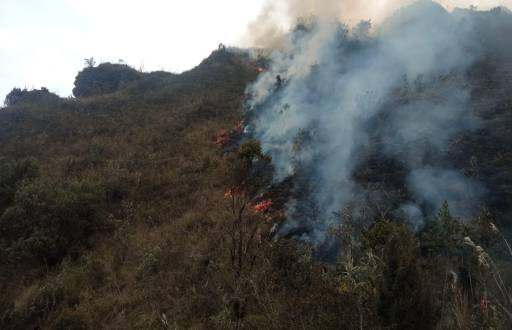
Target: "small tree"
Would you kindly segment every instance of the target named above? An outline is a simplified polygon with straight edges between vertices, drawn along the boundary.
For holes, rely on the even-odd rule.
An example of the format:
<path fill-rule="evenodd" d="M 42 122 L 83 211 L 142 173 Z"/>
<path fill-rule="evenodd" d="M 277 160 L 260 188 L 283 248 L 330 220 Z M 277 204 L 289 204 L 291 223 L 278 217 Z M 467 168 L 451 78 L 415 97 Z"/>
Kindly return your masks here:
<path fill-rule="evenodd" d="M 233 278 L 233 286 L 232 309 L 236 329 L 240 328 L 245 315 L 248 302 L 251 276 L 261 250 L 271 226 L 270 212 L 272 208 L 272 201 L 268 199 L 261 199 L 257 194 L 262 182 L 256 179 L 252 169 L 258 162 L 269 163 L 271 158 L 263 153 L 259 142 L 252 140 L 242 144 L 238 151 L 238 161 L 242 162 L 241 166 L 235 166 L 235 171 L 239 172 L 238 185 L 227 190 L 224 196 L 229 202 L 229 221 L 228 228 L 230 240 L 228 244 L 230 264 Z"/>
<path fill-rule="evenodd" d="M 252 164 L 257 161 L 269 162 L 271 161 L 271 157 L 263 153 L 261 146 L 259 142 L 255 140 L 249 140 L 241 145 L 239 149 L 238 154 L 239 158 L 244 160 L 247 166 L 247 167 L 251 167 Z"/>
<path fill-rule="evenodd" d="M 420 256 L 419 243 L 414 234 L 407 226 L 390 222 L 380 221 L 372 228 L 371 233 L 375 240 L 374 248 L 384 266 L 378 282 L 378 295 L 377 310 L 382 323 L 386 328 L 401 329 L 432 329 L 435 323 L 435 309 L 431 302 L 429 289 L 425 284 L 424 277 L 419 266 L 418 261 Z"/>
<path fill-rule="evenodd" d="M 26 88 L 25 90 L 23 90 L 19 88 L 13 88 L 9 94 L 7 94 L 7 95 L 4 102 L 6 106 L 11 106 L 17 103 L 23 98 L 24 92 L 26 92 Z"/>
<path fill-rule="evenodd" d="M 95 59 L 92 57 L 90 58 L 88 58 L 84 59 L 85 67 L 90 68 L 95 67 L 96 63 Z"/>
<path fill-rule="evenodd" d="M 427 225 L 422 235 L 422 247 L 424 251 L 433 256 L 442 256 L 447 259 L 454 257 L 460 254 L 463 235 L 463 227 L 460 221 L 456 218 L 452 216 L 447 202 L 445 200 L 436 217 L 429 223 Z"/>

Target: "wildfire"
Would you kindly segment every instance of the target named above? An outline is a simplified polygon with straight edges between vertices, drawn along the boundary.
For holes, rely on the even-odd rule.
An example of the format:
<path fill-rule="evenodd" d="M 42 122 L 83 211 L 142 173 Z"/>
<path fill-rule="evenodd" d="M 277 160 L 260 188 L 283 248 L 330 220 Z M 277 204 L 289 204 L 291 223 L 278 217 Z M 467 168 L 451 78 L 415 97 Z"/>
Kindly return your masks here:
<path fill-rule="evenodd" d="M 227 189 L 224 194 L 224 197 L 228 199 L 238 196 L 244 195 L 244 191 L 239 187 L 232 187 L 228 189 Z"/>
<path fill-rule="evenodd" d="M 264 213 L 268 211 L 272 206 L 273 203 L 271 199 L 265 199 L 267 200 L 260 201 L 260 202 L 253 205 L 254 210 L 259 213 Z"/>
<path fill-rule="evenodd" d="M 243 132 L 243 121 L 239 121 L 231 130 L 223 129 L 221 129 L 217 135 L 214 140 L 214 144 L 222 147 L 226 146 L 233 137 L 234 136 Z"/>
<path fill-rule="evenodd" d="M 214 140 L 214 143 L 215 145 L 224 146 L 228 143 L 230 139 L 230 135 L 228 131 L 224 129 L 221 129 L 217 135 Z"/>

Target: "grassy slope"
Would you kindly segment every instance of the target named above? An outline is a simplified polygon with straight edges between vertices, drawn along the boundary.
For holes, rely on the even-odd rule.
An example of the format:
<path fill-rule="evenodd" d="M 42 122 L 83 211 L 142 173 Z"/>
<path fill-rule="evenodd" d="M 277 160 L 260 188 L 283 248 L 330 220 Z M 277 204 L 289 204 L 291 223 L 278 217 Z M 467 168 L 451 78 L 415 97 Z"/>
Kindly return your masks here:
<path fill-rule="evenodd" d="M 107 187 L 108 206 L 103 215 L 108 223 L 108 232 L 97 234 L 86 249 L 75 258 L 66 258 L 62 264 L 52 269 L 24 270 L 11 266 L 1 268 L 2 305 L 8 315 L 6 325 L 18 328 L 45 327 L 72 321 L 70 328 L 82 323 L 109 328 L 145 327 L 160 323 L 161 312 L 165 311 L 179 319 L 191 319 L 190 303 L 197 299 L 194 285 L 201 285 L 199 268 L 205 256 L 216 253 L 207 238 L 215 238 L 219 221 L 225 209 L 223 194 L 229 174 L 229 165 L 221 150 L 211 142 L 221 128 L 234 126 L 239 118 L 245 85 L 255 77 L 254 69 L 235 56 L 216 54 L 198 67 L 164 83 L 150 93 L 138 94 L 136 87 L 132 91 L 80 100 L 66 100 L 58 104 L 40 105 L 22 105 L 0 112 L 1 131 L 0 157 L 10 159 L 34 158 L 39 162 L 44 176 L 56 181 L 86 180 L 99 183 Z"/>
<path fill-rule="evenodd" d="M 239 313 L 245 328 L 322 328 L 420 329 L 443 328 L 501 328 L 504 315 L 481 310 L 480 299 L 492 296 L 492 277 L 482 269 L 477 269 L 470 254 L 460 259 L 460 252 L 471 253 L 458 242 L 453 255 L 446 252 L 451 240 L 441 237 L 462 237 L 461 229 L 445 218 L 455 232 L 433 232 L 444 236 L 423 238 L 403 226 L 379 218 L 368 228 L 358 228 L 347 219 L 341 238 L 348 256 L 333 267 L 316 262 L 309 249 L 291 241 L 265 241 L 258 245 L 260 255 L 253 270 L 239 278 L 230 261 L 231 218 L 223 191 L 234 183 L 234 158 L 212 143 L 219 129 L 233 127 L 239 119 L 245 86 L 256 77 L 256 68 L 238 56 L 217 52 L 192 71 L 176 76 L 162 74 L 145 80 L 115 94 L 40 104 L 22 104 L 0 111 L 0 160 L 33 158 L 38 161 L 45 184 L 80 181 L 91 182 L 103 186 L 105 203 L 99 214 L 101 229 L 70 250 L 63 260 L 54 265 L 13 263 L 0 265 L 0 329 L 163 329 L 188 328 L 203 329 L 236 327 L 234 311 L 240 311 L 238 303 L 243 302 L 244 309 Z M 471 290 L 464 286 L 464 277 L 452 286 L 447 286 L 447 269 L 471 271 Z M 378 163 L 371 173 L 381 180 L 384 167 Z M 479 244 L 482 233 L 466 233 Z M 473 152 L 460 149 L 462 162 Z M 360 241 L 354 243 L 347 233 L 359 235 Z M 442 254 L 433 254 L 428 248 L 440 248 Z M 487 218 L 477 224 L 485 229 Z"/>

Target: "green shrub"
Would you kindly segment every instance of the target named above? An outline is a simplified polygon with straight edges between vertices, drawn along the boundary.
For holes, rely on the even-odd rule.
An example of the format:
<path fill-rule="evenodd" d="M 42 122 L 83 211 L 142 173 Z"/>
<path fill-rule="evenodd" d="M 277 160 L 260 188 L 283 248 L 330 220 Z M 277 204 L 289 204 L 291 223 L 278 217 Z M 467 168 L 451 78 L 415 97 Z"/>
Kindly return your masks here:
<path fill-rule="evenodd" d="M 22 160 L 20 161 L 13 161 L 0 163 L 0 216 L 6 208 L 12 204 L 17 188 L 24 180 L 28 180 L 36 177 L 39 171 L 37 163 L 32 160 Z"/>
<path fill-rule="evenodd" d="M 255 140 L 249 140 L 241 145 L 238 152 L 238 156 L 242 159 L 249 163 L 258 160 L 267 162 L 271 162 L 271 157 L 263 153 L 261 146 L 259 142 Z"/>
<path fill-rule="evenodd" d="M 23 184 L 16 192 L 12 206 L 8 207 L 0 218 L 0 253 L 9 260 L 18 260 L 35 259 L 52 263 L 61 259 L 72 246 L 87 237 L 98 223 L 98 212 L 104 197 L 102 190 L 97 186 L 87 183 L 57 184 L 41 181 Z"/>
<path fill-rule="evenodd" d="M 464 227 L 459 219 L 452 216 L 447 202 L 445 202 L 434 219 L 431 220 L 426 226 L 421 235 L 422 249 L 425 253 L 434 256 L 439 256 L 441 255 L 448 258 L 453 257 L 460 253 L 463 236 Z"/>
<path fill-rule="evenodd" d="M 421 268 L 419 242 L 412 231 L 406 225 L 385 221 L 377 221 L 364 235 L 364 250 L 375 252 L 381 268 L 379 274 L 369 283 L 375 282 L 375 291 L 377 298 L 375 307 L 382 325 L 387 329 L 431 329 L 436 321 L 436 311 L 431 301 L 431 293 L 425 281 L 425 274 Z"/>

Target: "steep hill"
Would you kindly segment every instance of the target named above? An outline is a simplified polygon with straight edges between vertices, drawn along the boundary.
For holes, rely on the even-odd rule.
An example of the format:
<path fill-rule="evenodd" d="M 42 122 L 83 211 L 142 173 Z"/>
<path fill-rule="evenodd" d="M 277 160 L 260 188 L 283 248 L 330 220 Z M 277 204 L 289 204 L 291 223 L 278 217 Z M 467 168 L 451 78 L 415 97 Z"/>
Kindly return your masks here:
<path fill-rule="evenodd" d="M 75 99 L 54 99 L 48 102 L 37 100 L 23 100 L 0 111 L 1 206 L 0 211 L 5 214 L 0 221 L 1 272 L 0 327 L 4 329 L 58 328 L 75 329 L 92 326 L 107 328 L 161 328 L 162 313 L 168 313 L 169 322 L 182 322 L 171 318 L 171 314 L 191 325 L 201 321 L 202 316 L 193 311 L 198 299 L 210 300 L 204 292 L 193 293 L 201 282 L 208 255 L 215 252 L 210 243 L 217 240 L 225 208 L 223 194 L 230 180 L 230 163 L 213 141 L 220 128 L 236 126 L 246 86 L 257 73 L 247 58 L 221 50 L 215 52 L 196 68 L 180 75 L 161 73 L 140 74 L 140 81 L 109 93 Z"/>
<path fill-rule="evenodd" d="M 512 323 L 512 251 L 508 242 L 512 199 L 512 73 L 508 50 L 493 52 L 464 67 L 463 71 L 394 84 L 384 102 L 376 101 L 366 87 L 376 82 L 382 69 L 386 85 L 395 72 L 387 66 L 358 66 L 361 52 L 382 51 L 380 42 L 372 44 L 368 35 L 356 36 L 340 27 L 330 55 L 342 65 L 319 62 L 290 67 L 287 77 L 273 67 L 275 62 L 301 60 L 301 55 L 254 59 L 245 52 L 221 47 L 195 68 L 181 74 L 162 72 L 143 73 L 123 64 L 105 63 L 85 68 L 76 76 L 74 98 L 62 99 L 45 89 L 30 91 L 14 90 L 0 114 L 0 329 L 509 329 Z M 447 194 L 423 199 L 411 190 L 409 166 L 426 163 L 432 166 L 417 172 L 435 177 L 435 192 L 457 191 L 472 196 L 474 186 L 457 183 L 476 180 L 486 183 L 479 206 L 461 202 Z M 340 124 L 332 97 L 349 97 L 363 111 L 378 103 L 380 113 L 358 126 Z M 349 137 L 340 127 L 367 132 L 349 172 L 331 158 Z M 338 187 L 319 197 L 316 193 L 346 175 L 357 198 L 334 212 L 318 208 L 319 202 L 335 200 Z M 285 146 L 293 152 L 290 175 L 280 177 Z M 364 87 L 361 95 L 330 90 L 335 84 Z M 427 10 L 452 24 L 447 13 L 426 1 Z M 322 222 L 322 244 L 315 243 L 313 218 Z M 307 39 L 314 27 L 302 25 L 293 40 Z M 334 144 L 324 137 L 324 127 L 345 139 Z M 463 94 L 464 107 L 442 107 Z M 281 139 L 296 123 L 304 124 L 287 139 Z M 322 174 L 334 173 L 327 182 L 318 179 L 318 164 Z M 482 22 L 502 12 L 479 13 Z M 430 169 L 449 163 L 450 173 Z M 488 49 L 497 48 L 497 41 L 486 38 Z M 405 15 L 396 24 L 411 24 Z M 348 73 L 348 80 L 329 79 Z M 360 84 L 346 84 L 354 76 Z M 310 122 L 298 120 L 305 112 Z M 453 16 L 477 13 L 455 12 Z M 296 73 L 307 67 L 307 75 Z M 413 221 L 420 211 L 421 221 Z"/>

